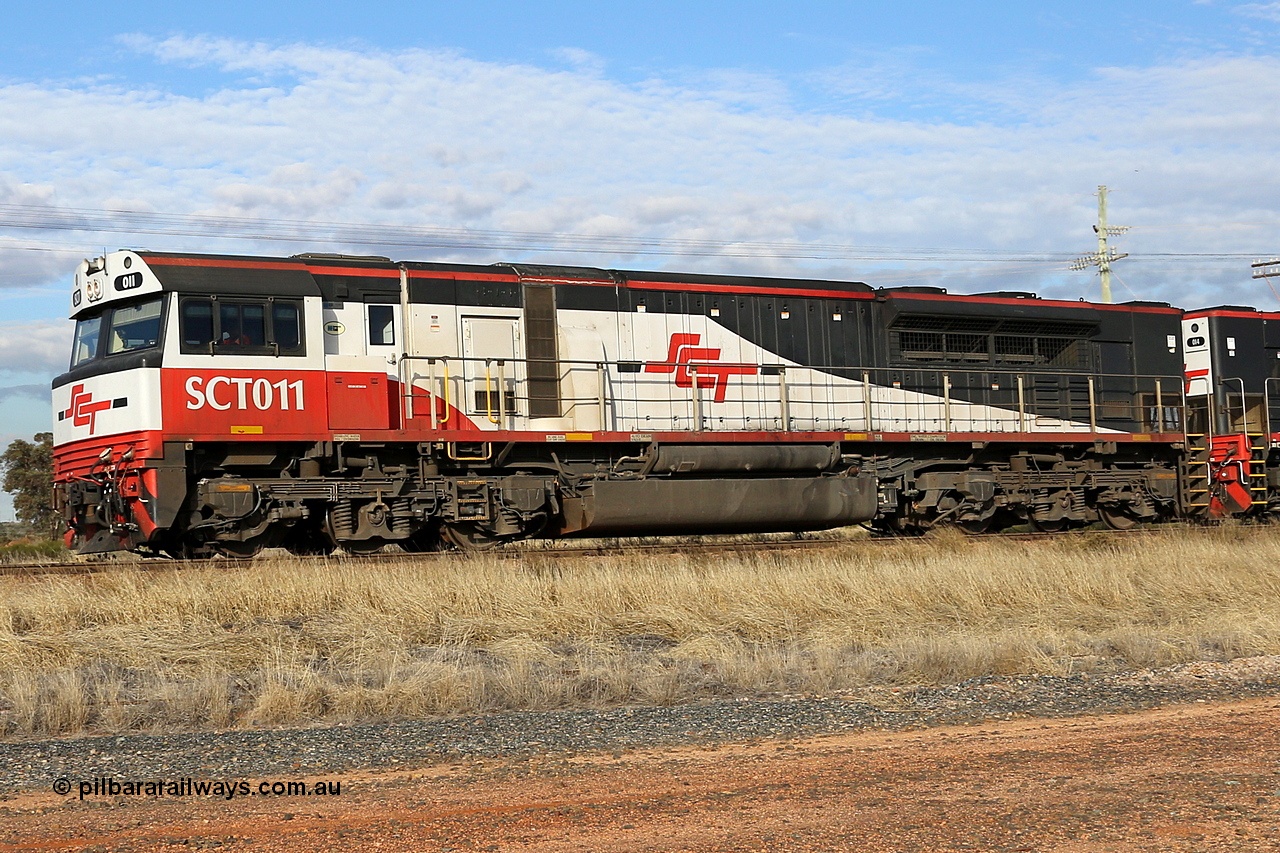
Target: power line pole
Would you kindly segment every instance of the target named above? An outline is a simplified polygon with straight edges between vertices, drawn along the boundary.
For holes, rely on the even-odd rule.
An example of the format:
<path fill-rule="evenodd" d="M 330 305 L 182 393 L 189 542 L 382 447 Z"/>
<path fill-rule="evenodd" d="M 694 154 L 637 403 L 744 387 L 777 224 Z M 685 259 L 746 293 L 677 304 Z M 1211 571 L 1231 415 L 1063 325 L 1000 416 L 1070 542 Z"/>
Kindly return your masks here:
<path fill-rule="evenodd" d="M 1251 264 L 1252 278 L 1265 280 L 1276 299 L 1280 302 L 1280 294 L 1272 283 L 1271 279 L 1280 277 L 1280 258 L 1274 258 L 1267 260 L 1260 260 Z"/>
<path fill-rule="evenodd" d="M 1111 263 L 1122 258 L 1127 257 L 1127 253 L 1119 253 L 1113 248 L 1108 248 L 1108 237 L 1120 235 L 1130 230 L 1130 226 L 1108 226 L 1107 221 L 1107 187 L 1101 184 L 1098 188 L 1098 223 L 1093 227 L 1098 237 L 1098 248 L 1096 253 L 1083 256 L 1073 261 L 1069 268 L 1073 270 L 1082 270 L 1090 266 L 1098 267 L 1101 280 L 1101 302 L 1112 303 L 1111 280 Z"/>

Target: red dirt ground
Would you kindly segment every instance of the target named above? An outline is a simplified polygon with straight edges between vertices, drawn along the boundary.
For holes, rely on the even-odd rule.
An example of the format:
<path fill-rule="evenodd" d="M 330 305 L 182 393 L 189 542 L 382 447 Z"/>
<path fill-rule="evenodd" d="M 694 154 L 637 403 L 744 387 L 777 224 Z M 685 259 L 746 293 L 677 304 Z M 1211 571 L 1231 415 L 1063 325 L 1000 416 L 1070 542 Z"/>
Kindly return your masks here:
<path fill-rule="evenodd" d="M 1015 721 L 892 733 L 867 733 L 712 747 L 676 747 L 639 752 L 478 761 L 390 773 L 344 773 L 325 778 L 342 782 L 342 796 L 295 798 L 243 797 L 230 801 L 199 797 L 162 799 L 60 796 L 44 792 L 21 794 L 0 804 L 0 851 L 98 850 L 327 851 L 331 850 L 672 851 L 786 850 L 929 851 L 1257 851 L 1280 849 L 1280 698 L 1218 704 L 1201 704 L 1107 717 Z"/>

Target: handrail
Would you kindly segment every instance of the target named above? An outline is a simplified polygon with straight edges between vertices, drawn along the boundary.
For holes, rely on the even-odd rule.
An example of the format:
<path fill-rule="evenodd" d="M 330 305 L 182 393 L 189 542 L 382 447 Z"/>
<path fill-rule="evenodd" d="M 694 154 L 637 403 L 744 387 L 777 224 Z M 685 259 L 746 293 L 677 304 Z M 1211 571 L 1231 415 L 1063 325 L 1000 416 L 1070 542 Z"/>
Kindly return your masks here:
<path fill-rule="evenodd" d="M 1018 374 L 1016 386 L 1017 387 L 1018 415 L 1019 432 L 1027 432 L 1026 425 L 1025 382 L 1025 378 L 1022 374 Z"/>
<path fill-rule="evenodd" d="M 1280 377 L 1268 377 L 1264 382 L 1264 425 L 1266 435 L 1272 436 L 1274 427 L 1272 423 L 1271 408 L 1271 394 L 1270 390 L 1272 382 L 1280 382 Z"/>
<path fill-rule="evenodd" d="M 1103 435 L 1114 432 L 1162 433 L 1185 430 L 1186 400 L 1182 377 L 1175 374 L 1090 374 L 1077 371 L 899 367 L 815 366 L 721 362 L 652 362 L 561 359 L 509 359 L 424 355 L 403 357 L 405 411 L 414 413 L 416 398 L 435 395 L 438 399 L 431 407 L 431 427 L 447 426 L 451 418 L 455 362 L 463 365 L 465 389 L 483 389 L 485 399 L 476 412 L 493 425 L 508 425 L 508 417 L 526 412 L 531 390 L 525 367 L 534 363 L 555 364 L 563 407 L 558 419 L 564 429 L 636 430 L 671 429 L 974 432 L 1020 433 L 1067 430 Z M 404 363 L 425 360 L 429 367 L 424 385 L 414 384 L 422 377 Z"/>
<path fill-rule="evenodd" d="M 1232 382 L 1239 383 L 1240 389 L 1241 421 L 1241 432 L 1248 434 L 1248 405 L 1246 397 L 1245 384 L 1242 377 L 1224 377 L 1219 380 L 1224 389 L 1224 405 L 1226 420 L 1225 426 L 1227 434 L 1235 432 L 1232 428 L 1232 411 L 1230 401 L 1230 391 L 1226 390 L 1227 383 Z"/>
<path fill-rule="evenodd" d="M 600 429 L 607 430 L 608 426 L 606 395 L 606 366 L 604 362 L 598 362 L 596 366 L 597 380 L 597 399 L 599 423 Z"/>
<path fill-rule="evenodd" d="M 408 356 L 403 360 L 416 359 L 422 359 L 427 361 L 428 365 L 427 383 L 434 388 L 436 379 L 435 367 L 438 360 L 441 363 L 444 371 L 442 379 L 442 395 L 437 395 L 437 399 L 443 399 L 444 405 L 443 418 L 437 416 L 437 406 L 434 400 L 430 403 L 430 417 L 432 429 L 436 429 L 440 423 L 448 423 L 451 417 L 450 408 L 450 388 L 449 357 L 441 356 L 420 357 Z M 408 386 L 402 386 L 402 394 L 413 400 L 413 375 Z M 410 403 L 409 409 L 411 413 L 412 408 Z"/>
<path fill-rule="evenodd" d="M 951 375 L 978 376 L 988 375 L 1077 377 L 1084 378 L 1128 380 L 1157 379 L 1181 379 L 1179 374 L 1092 373 L 1080 371 L 1066 370 L 989 367 L 979 369 L 943 367 L 922 367 L 843 365 L 804 365 L 780 362 L 751 363 L 722 361 L 708 362 L 672 362 L 662 361 L 640 362 L 629 360 L 604 361 L 597 359 L 499 359 L 495 357 L 464 357 L 448 355 L 404 355 L 401 359 L 410 361 L 471 362 L 478 363 L 504 361 L 528 364 L 532 363 L 565 365 L 570 368 L 594 368 L 600 365 L 616 368 L 620 365 L 639 365 L 652 368 L 709 367 L 751 368 L 757 371 L 753 375 L 771 375 L 781 368 L 790 371 L 808 370 L 826 374 L 856 374 L 862 372 L 882 371 L 905 374 L 940 374 L 944 372 Z M 638 375 L 660 377 L 656 371 L 640 371 Z"/>
<path fill-rule="evenodd" d="M 1164 424 L 1164 412 L 1162 404 L 1162 391 L 1160 379 L 1156 378 L 1154 383 L 1155 389 L 1156 425 L 1157 431 L 1162 431 Z"/>
<path fill-rule="evenodd" d="M 1089 410 L 1090 432 L 1096 433 L 1098 431 L 1096 406 L 1097 404 L 1096 395 L 1095 378 L 1091 374 L 1088 378 L 1088 390 Z"/>
<path fill-rule="evenodd" d="M 486 411 L 487 419 L 492 423 L 497 424 L 501 424 L 501 419 L 494 416 L 493 409 L 491 366 L 491 359 L 485 359 L 485 389 Z M 503 389 L 500 389 L 499 394 L 503 396 Z"/>
<path fill-rule="evenodd" d="M 506 401 L 506 383 L 504 367 L 505 363 L 505 359 L 498 359 L 497 364 L 499 393 L 498 400 L 500 422 L 505 424 L 507 420 Z"/>

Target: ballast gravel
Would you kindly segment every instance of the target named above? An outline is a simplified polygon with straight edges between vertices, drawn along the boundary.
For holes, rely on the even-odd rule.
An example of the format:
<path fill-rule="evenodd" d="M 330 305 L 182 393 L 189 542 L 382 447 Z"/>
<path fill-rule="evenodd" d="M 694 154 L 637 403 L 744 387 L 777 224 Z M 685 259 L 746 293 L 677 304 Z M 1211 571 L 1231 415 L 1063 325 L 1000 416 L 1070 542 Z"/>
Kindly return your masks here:
<path fill-rule="evenodd" d="M 1133 711 L 1177 704 L 1280 695 L 1280 655 L 1125 673 L 976 678 L 945 687 L 874 688 L 826 696 L 778 696 L 693 703 L 669 707 L 632 707 L 601 710 L 523 711 L 440 719 L 305 728 L 214 731 L 160 735 L 107 735 L 50 740 L 0 742 L 0 795 L 49 787 L 57 779 L 84 780 L 107 775 L 116 779 L 201 779 L 310 776 L 357 770 L 400 769 L 465 760 L 623 750 L 679 744 L 707 744 L 791 739 L 827 733 L 930 727 L 1015 718 L 1044 718 Z"/>

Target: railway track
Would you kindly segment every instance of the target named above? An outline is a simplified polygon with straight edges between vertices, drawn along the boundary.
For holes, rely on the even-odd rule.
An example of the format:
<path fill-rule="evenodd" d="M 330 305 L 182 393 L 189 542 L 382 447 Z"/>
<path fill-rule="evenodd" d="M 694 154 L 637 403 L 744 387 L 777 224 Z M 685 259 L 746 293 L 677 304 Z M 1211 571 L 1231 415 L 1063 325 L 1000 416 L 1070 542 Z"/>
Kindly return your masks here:
<path fill-rule="evenodd" d="M 367 564 L 439 562 L 479 555 L 508 560 L 590 558 L 646 555 L 733 554 L 835 550 L 839 548 L 878 547 L 893 545 L 924 545 L 938 541 L 933 537 L 864 536 L 855 538 L 813 537 L 780 538 L 757 541 L 741 541 L 723 537 L 671 542 L 594 541 L 580 545 L 505 545 L 482 551 L 451 550 L 417 553 L 389 550 L 372 554 L 347 554 L 343 552 L 321 556 L 297 556 L 281 550 L 269 551 L 252 558 L 217 557 L 198 560 L 179 560 L 128 555 L 106 558 L 89 556 L 48 563 L 22 563 L 0 564 L 0 577 L 29 577 L 89 575 L 117 571 L 178 571 L 193 568 L 249 568 L 282 558 L 303 561 L 322 560 L 354 565 Z M 989 533 L 972 536 L 976 541 L 1029 541 L 1087 536 L 1126 537 L 1147 536 L 1175 529 L 1191 532 L 1206 529 L 1198 525 L 1163 525 L 1159 527 L 1127 530 L 1094 529 L 1051 532 Z"/>

